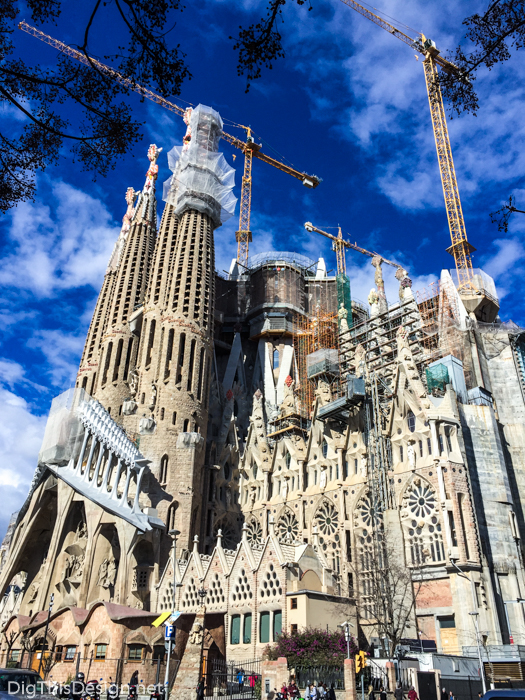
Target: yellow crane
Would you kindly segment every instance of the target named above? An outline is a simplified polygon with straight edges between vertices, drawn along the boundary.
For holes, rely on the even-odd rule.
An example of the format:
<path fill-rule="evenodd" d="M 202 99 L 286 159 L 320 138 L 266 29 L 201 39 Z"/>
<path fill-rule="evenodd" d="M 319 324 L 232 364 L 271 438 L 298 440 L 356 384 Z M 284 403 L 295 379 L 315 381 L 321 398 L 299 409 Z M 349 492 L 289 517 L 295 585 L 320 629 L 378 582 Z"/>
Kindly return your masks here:
<path fill-rule="evenodd" d="M 458 289 L 470 292 L 476 292 L 472 265 L 471 254 L 475 249 L 468 241 L 455 172 L 442 95 L 438 80 L 437 66 L 448 72 L 459 74 L 457 66 L 442 57 L 434 42 L 426 38 L 421 32 L 416 40 L 411 37 L 378 15 L 372 12 L 354 0 L 340 0 L 345 4 L 408 45 L 424 56 L 423 64 L 433 129 L 452 244 L 447 250 L 454 257 L 458 278 Z"/>
<path fill-rule="evenodd" d="M 354 243 L 343 239 L 341 227 L 337 226 L 339 235 L 335 236 L 315 226 L 309 221 L 304 224 L 305 229 L 310 232 L 316 232 L 328 238 L 333 241 L 333 249 L 335 250 L 337 259 L 337 267 L 338 275 L 346 275 L 346 269 L 345 248 L 353 249 L 372 258 L 379 255 L 383 262 L 395 268 L 404 270 L 403 266 L 393 261 L 387 259 L 375 252 L 363 248 Z"/>
<path fill-rule="evenodd" d="M 251 128 L 238 124 L 237 126 L 245 130 L 247 134 L 246 142 L 223 131 L 222 136 L 225 140 L 244 154 L 244 166 L 241 190 L 239 224 L 239 229 L 236 233 L 237 247 L 237 260 L 243 267 L 247 267 L 248 262 L 249 244 L 252 239 L 250 227 L 252 179 L 252 161 L 254 157 L 302 181 L 303 185 L 310 188 L 316 188 L 321 180 L 317 177 L 297 170 L 269 156 L 261 151 L 261 146 L 254 141 Z M 20 29 L 89 67 L 98 70 L 121 84 L 162 107 L 183 117 L 186 113 L 186 109 L 166 99 L 154 92 L 126 78 L 110 67 L 93 58 L 87 58 L 84 54 L 30 25 L 23 21 L 18 24 Z"/>

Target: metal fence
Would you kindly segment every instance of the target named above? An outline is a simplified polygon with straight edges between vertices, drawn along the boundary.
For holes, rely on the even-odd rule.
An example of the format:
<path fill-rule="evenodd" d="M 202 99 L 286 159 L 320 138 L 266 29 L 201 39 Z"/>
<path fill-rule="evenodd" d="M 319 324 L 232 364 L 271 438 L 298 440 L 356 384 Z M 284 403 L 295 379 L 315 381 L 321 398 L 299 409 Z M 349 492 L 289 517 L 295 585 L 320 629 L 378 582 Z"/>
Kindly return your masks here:
<path fill-rule="evenodd" d="M 261 672 L 261 660 L 254 660 L 238 662 L 227 662 L 221 659 L 215 659 L 205 665 L 204 673 L 206 684 L 206 695 L 216 697 L 232 698 L 249 700 L 260 696 Z"/>
<path fill-rule="evenodd" d="M 297 686 L 301 689 L 312 683 L 318 684 L 323 683 L 329 688 L 333 685 L 336 690 L 344 690 L 345 686 L 344 681 L 344 666 L 319 665 L 321 666 L 308 666 L 295 668 L 295 678 Z"/>
<path fill-rule="evenodd" d="M 86 681 L 97 681 L 104 688 L 113 682 L 126 689 L 128 683 L 134 671 L 138 671 L 139 686 L 146 688 L 153 685 L 164 683 L 166 667 L 166 657 L 150 658 L 145 659 L 124 657 L 108 658 L 97 658 L 95 653 L 83 656 L 79 653 L 69 654 L 63 651 L 35 651 L 18 650 L 0 654 L 0 668 L 17 668 L 36 671 L 45 681 L 62 684 L 66 684 L 72 681 L 80 671 L 84 674 Z M 180 664 L 180 660 L 171 658 L 169 672 L 169 688 L 173 686 Z"/>

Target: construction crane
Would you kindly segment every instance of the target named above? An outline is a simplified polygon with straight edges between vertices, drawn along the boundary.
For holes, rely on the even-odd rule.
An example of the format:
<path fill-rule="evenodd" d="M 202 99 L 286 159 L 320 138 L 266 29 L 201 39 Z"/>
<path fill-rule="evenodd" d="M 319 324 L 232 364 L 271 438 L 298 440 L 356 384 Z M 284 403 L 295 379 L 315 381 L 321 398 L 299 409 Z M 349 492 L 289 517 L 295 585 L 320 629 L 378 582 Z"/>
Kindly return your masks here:
<path fill-rule="evenodd" d="M 459 75 L 459 68 L 441 56 L 434 42 L 426 38 L 421 32 L 418 38 L 414 39 L 390 23 L 353 0 L 340 0 L 345 4 L 405 43 L 425 57 L 423 63 L 433 129 L 452 244 L 447 250 L 454 258 L 458 277 L 458 290 L 473 292 L 477 291 L 474 279 L 471 254 L 475 249 L 468 241 L 455 172 L 442 95 L 438 80 L 437 66 L 450 73 Z"/>
<path fill-rule="evenodd" d="M 375 252 L 363 248 L 354 243 L 343 239 L 341 227 L 338 227 L 338 236 L 336 236 L 316 227 L 309 221 L 304 224 L 305 229 L 310 232 L 316 232 L 328 238 L 333 241 L 333 249 L 336 251 L 338 276 L 341 274 L 346 275 L 346 269 L 345 248 L 349 248 L 355 250 L 372 258 L 376 256 L 380 256 L 383 262 L 395 268 L 404 270 L 403 266 L 393 261 L 387 259 Z"/>
<path fill-rule="evenodd" d="M 249 243 L 253 240 L 250 228 L 252 177 L 252 161 L 254 157 L 302 181 L 303 185 L 310 188 L 316 188 L 320 182 L 320 178 L 297 170 L 261 152 L 261 146 L 254 141 L 251 128 L 236 123 L 239 128 L 245 129 L 247 135 L 246 142 L 223 131 L 222 136 L 225 140 L 244 154 L 244 167 L 242 181 L 240 204 L 239 229 L 236 233 L 237 249 L 237 260 L 245 269 L 248 264 Z M 98 70 L 121 84 L 125 87 L 136 92 L 145 98 L 182 117 L 187 113 L 187 109 L 167 100 L 156 93 L 126 78 L 110 67 L 93 58 L 89 57 L 58 40 L 42 32 L 36 28 L 23 21 L 18 25 L 21 30 L 57 49 L 66 55 L 93 69 Z"/>

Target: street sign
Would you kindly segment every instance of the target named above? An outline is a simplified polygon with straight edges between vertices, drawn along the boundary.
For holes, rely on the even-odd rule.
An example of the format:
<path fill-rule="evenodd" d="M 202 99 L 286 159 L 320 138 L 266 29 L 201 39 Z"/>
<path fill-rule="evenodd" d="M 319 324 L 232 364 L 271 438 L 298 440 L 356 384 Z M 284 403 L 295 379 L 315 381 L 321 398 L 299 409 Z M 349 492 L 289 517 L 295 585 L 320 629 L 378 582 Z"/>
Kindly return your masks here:
<path fill-rule="evenodd" d="M 176 611 L 172 613 L 168 621 L 167 621 L 169 625 L 170 623 L 172 626 L 181 615 L 181 612 L 177 611 Z"/>
<path fill-rule="evenodd" d="M 175 636 L 175 629 L 174 625 L 166 625 L 165 630 L 165 640 L 173 639 Z"/>

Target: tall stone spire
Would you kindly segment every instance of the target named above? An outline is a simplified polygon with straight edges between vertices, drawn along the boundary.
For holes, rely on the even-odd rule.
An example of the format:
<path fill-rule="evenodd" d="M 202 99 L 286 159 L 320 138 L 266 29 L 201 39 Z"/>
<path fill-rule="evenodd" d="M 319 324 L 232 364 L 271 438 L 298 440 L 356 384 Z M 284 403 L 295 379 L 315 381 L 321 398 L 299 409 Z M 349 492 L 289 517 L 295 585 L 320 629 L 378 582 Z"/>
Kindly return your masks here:
<path fill-rule="evenodd" d="M 127 210 L 123 219 L 123 224 L 108 266 L 104 285 L 99 299 L 86 345 L 86 365 L 90 351 L 92 356 L 97 353 L 98 376 L 93 378 L 89 386 L 85 381 L 85 373 L 91 371 L 88 364 L 85 368 L 83 356 L 79 377 L 80 383 L 115 415 L 121 414 L 123 401 L 130 396 L 128 379 L 135 362 L 138 340 L 130 330 L 129 322 L 135 311 L 143 302 L 147 285 L 150 265 L 156 234 L 156 211 L 155 184 L 158 174 L 157 158 L 162 150 L 151 144 L 147 153 L 150 163 L 142 192 L 136 192 L 130 187 L 126 193 Z M 97 321 L 99 316 L 103 319 L 103 324 Z"/>
<path fill-rule="evenodd" d="M 187 113 L 188 129 L 183 146 L 174 148 L 168 155 L 168 162 L 174 174 L 165 185 L 164 196 L 166 203 L 152 265 L 152 274 L 145 303 L 142 335 L 137 365 L 140 380 L 138 412 L 140 416 L 141 450 L 157 467 L 158 483 L 165 496 L 158 504 L 159 514 L 167 523 L 181 531 L 180 546 L 190 549 L 200 505 L 208 411 L 209 382 L 213 352 L 214 277 L 215 269 L 213 231 L 232 214 L 235 203 L 232 193 L 234 172 L 218 152 L 218 144 L 222 131 L 222 121 L 218 112 L 200 105 Z"/>

